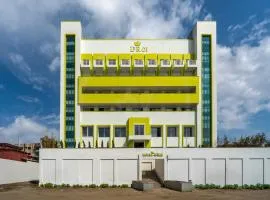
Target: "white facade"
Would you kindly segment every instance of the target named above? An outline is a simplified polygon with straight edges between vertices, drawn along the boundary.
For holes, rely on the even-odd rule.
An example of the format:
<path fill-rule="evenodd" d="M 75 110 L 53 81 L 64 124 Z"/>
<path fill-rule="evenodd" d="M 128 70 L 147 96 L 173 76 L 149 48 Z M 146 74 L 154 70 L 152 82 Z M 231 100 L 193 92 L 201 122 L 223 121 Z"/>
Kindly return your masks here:
<path fill-rule="evenodd" d="M 212 184 L 221 185 L 236 184 L 240 185 L 249 184 L 270 184 L 270 148 L 212 148 L 159 148 L 145 149 L 123 148 L 121 149 L 111 149 L 109 153 L 107 149 L 42 149 L 40 152 L 40 184 L 48 183 L 59 184 L 79 184 L 83 185 L 107 183 L 111 185 L 131 184 L 132 180 L 142 180 L 142 170 L 155 170 L 161 180 L 174 180 L 185 181 L 192 180 L 192 184 Z M 151 152 L 159 153 L 161 157 L 150 157 L 145 155 Z"/>
<path fill-rule="evenodd" d="M 217 135 L 216 125 L 217 121 L 216 114 L 216 22 L 197 22 L 188 39 L 86 39 L 82 37 L 82 28 L 80 22 L 61 22 L 61 74 L 60 85 L 61 89 L 60 108 L 60 139 L 65 143 L 70 141 L 78 145 L 84 143 L 93 147 L 108 147 L 135 147 L 136 140 L 130 134 L 131 130 L 127 124 L 129 119 L 136 118 L 148 118 L 150 124 L 143 124 L 150 127 L 149 136 L 142 137 L 136 142 L 144 142 L 144 147 L 193 147 L 208 146 L 215 147 Z M 209 56 L 211 69 L 209 90 L 211 98 L 207 103 L 211 105 L 208 124 L 204 124 L 208 117 L 202 117 L 204 109 L 202 95 L 203 82 L 202 39 L 203 35 L 208 35 L 211 39 Z M 115 129 L 117 125 L 126 126 L 126 137 L 115 137 Z M 103 126 L 109 127 L 109 137 L 100 138 L 99 129 Z M 161 135 L 157 137 L 152 137 L 151 127 L 157 125 L 161 127 Z M 177 130 L 176 136 L 169 137 L 168 126 L 174 126 Z M 90 127 L 94 130 L 91 136 L 86 136 L 83 127 Z M 74 62 L 74 74 L 69 70 L 69 58 Z M 68 36 L 74 36 L 74 41 L 68 42 Z M 69 78 L 73 78 L 72 86 L 68 85 Z M 70 42 L 75 49 L 69 52 Z M 177 77 L 182 85 L 177 85 L 178 81 L 172 82 Z M 71 98 L 73 102 L 69 105 L 68 98 Z M 191 134 L 187 136 L 186 131 L 191 130 Z M 136 62 L 141 59 L 141 64 Z M 130 80 L 125 79 L 127 76 Z M 141 77 L 140 81 L 136 80 Z"/>

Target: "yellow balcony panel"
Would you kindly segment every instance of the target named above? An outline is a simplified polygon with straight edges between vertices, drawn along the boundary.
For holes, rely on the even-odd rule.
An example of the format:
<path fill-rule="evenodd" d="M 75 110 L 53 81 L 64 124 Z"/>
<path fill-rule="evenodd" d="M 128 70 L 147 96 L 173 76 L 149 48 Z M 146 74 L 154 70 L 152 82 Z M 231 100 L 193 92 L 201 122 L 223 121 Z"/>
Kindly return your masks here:
<path fill-rule="evenodd" d="M 101 59 L 104 60 L 105 58 L 105 54 L 93 54 L 93 60 Z"/>
<path fill-rule="evenodd" d="M 107 61 L 109 59 L 113 59 L 118 60 L 118 54 L 107 54 L 106 57 Z"/>
<path fill-rule="evenodd" d="M 160 77 L 154 76 L 144 76 L 122 77 L 116 76 L 114 77 L 79 77 L 78 79 L 78 83 L 80 91 L 82 90 L 82 87 L 161 87 L 192 86 L 196 86 L 196 88 L 199 88 L 199 77 L 197 76 L 163 76 L 165 77 L 158 76 Z"/>
<path fill-rule="evenodd" d="M 81 60 L 85 60 L 84 59 L 88 60 L 92 60 L 92 54 L 81 54 Z"/>
<path fill-rule="evenodd" d="M 138 94 L 131 93 L 113 94 L 84 94 L 80 93 L 79 96 L 79 104 L 180 104 L 178 103 L 185 104 L 197 104 L 199 101 L 199 97 L 198 93 L 185 93 L 165 94 L 159 94 L 161 93 L 155 94 L 144 93 Z"/>

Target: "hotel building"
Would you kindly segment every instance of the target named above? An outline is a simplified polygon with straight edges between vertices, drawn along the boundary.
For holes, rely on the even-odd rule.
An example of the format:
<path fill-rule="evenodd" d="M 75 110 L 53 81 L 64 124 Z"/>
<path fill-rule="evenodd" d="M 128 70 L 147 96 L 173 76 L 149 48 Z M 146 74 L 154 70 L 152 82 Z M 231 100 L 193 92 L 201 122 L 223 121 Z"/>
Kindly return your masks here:
<path fill-rule="evenodd" d="M 61 46 L 60 109 L 60 140 L 64 142 L 67 148 L 81 147 L 102 148 L 166 148 L 199 147 L 203 146 L 216 147 L 217 140 L 216 95 L 216 23 L 211 21 L 197 22 L 186 39 L 89 39 L 83 37 L 81 23 L 72 21 L 61 22 Z"/>

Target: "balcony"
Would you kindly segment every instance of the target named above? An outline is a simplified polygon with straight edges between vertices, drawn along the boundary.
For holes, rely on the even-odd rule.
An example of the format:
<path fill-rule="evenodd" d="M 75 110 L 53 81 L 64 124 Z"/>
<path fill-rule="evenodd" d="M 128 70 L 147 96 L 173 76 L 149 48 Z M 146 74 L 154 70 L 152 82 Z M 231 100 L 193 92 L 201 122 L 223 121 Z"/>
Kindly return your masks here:
<path fill-rule="evenodd" d="M 187 64 L 189 68 L 190 67 L 197 67 L 197 60 L 188 60 Z"/>

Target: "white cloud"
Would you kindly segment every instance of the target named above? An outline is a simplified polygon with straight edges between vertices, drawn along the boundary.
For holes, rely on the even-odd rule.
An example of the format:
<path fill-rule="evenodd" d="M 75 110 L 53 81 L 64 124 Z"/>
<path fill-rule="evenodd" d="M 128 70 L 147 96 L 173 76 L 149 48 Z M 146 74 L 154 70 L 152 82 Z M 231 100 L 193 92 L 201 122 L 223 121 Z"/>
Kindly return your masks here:
<path fill-rule="evenodd" d="M 14 65 L 10 66 L 9 67 L 9 68 L 13 75 L 26 84 L 33 84 L 42 85 L 48 82 L 46 78 L 44 77 L 42 77 L 32 72 L 32 70 L 27 63 L 22 55 L 17 53 L 10 53 L 9 56 L 10 62 Z"/>
<path fill-rule="evenodd" d="M 59 69 L 60 67 L 60 58 L 59 57 L 55 57 L 52 61 L 49 66 L 50 71 L 54 72 L 55 71 Z"/>
<path fill-rule="evenodd" d="M 23 116 L 17 116 L 13 122 L 4 127 L 0 127 L 0 141 L 3 142 L 13 143 L 17 143 L 19 138 L 20 143 L 24 143 L 39 142 L 41 137 L 45 136 L 46 135 L 50 136 L 53 135 L 58 137 L 59 134 L 57 129 L 53 128 L 50 128 L 30 118 L 28 118 L 22 115 Z"/>
<path fill-rule="evenodd" d="M 270 37 L 263 38 L 265 39 L 260 40 L 258 46 L 252 46 L 247 44 L 238 46 L 228 47 L 220 45 L 217 46 L 217 52 L 218 96 L 218 115 L 220 128 L 226 129 L 239 128 L 246 128 L 249 123 L 250 117 L 263 110 L 269 110 L 270 100 L 270 94 L 269 89 L 270 81 L 269 77 L 270 71 L 269 65 L 270 61 Z"/>
<path fill-rule="evenodd" d="M 186 35 L 188 29 L 184 28 L 184 23 L 192 25 L 201 15 L 203 1 L 170 1 L 168 6 L 165 1 L 148 1 L 136 0 L 132 1 L 120 0 L 113 1 L 101 0 L 96 0 L 90 1 L 84 0 L 80 2 L 90 13 L 86 17 L 89 22 L 88 26 L 84 27 L 87 33 L 91 33 L 93 34 L 98 33 L 103 37 L 114 37 L 141 38 L 162 38 L 182 36 Z"/>
<path fill-rule="evenodd" d="M 34 97 L 23 95 L 19 95 L 21 96 L 17 96 L 17 99 L 19 99 L 27 103 L 37 103 L 41 101 L 36 97 Z"/>

